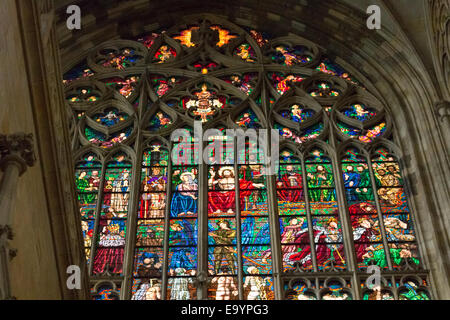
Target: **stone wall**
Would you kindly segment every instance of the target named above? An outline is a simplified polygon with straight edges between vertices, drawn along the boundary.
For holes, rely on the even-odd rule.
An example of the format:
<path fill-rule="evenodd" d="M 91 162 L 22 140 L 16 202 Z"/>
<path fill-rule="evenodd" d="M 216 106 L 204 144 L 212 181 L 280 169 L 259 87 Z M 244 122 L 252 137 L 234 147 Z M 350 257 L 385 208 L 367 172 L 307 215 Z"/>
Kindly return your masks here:
<path fill-rule="evenodd" d="M 9 268 L 11 289 L 10 298 L 25 299 L 61 299 L 84 297 L 81 291 L 71 292 L 66 289 L 66 265 L 75 264 L 83 264 L 80 242 L 81 234 L 78 223 L 70 227 L 72 231 L 67 233 L 65 224 L 72 217 L 71 224 L 76 222 L 76 209 L 74 196 L 64 196 L 60 182 L 61 171 L 65 171 L 65 190 L 74 190 L 69 177 L 72 173 L 71 169 L 70 156 L 67 163 L 61 162 L 64 153 L 63 149 L 65 136 L 52 121 L 61 122 L 57 108 L 63 108 L 63 103 L 58 105 L 56 97 L 51 98 L 51 86 L 58 88 L 59 77 L 51 77 L 49 65 L 54 67 L 53 74 L 59 74 L 59 60 L 52 60 L 59 56 L 50 52 L 42 41 L 39 25 L 42 20 L 41 10 L 50 10 L 49 1 L 28 1 L 4 0 L 0 8 L 0 56 L 0 84 L 0 134 L 11 134 L 19 132 L 32 133 L 37 160 L 34 166 L 29 168 L 19 179 L 17 190 L 17 199 L 13 205 L 9 223 L 13 232 L 13 238 L 10 242 L 10 246 L 17 250 L 17 254 L 10 262 Z M 52 136 L 58 136 L 63 145 L 55 144 Z M 49 117 L 48 107 L 53 107 L 55 114 Z M 5 216 L 9 213 L 1 208 L 0 214 Z M 48 63 L 42 59 L 45 49 Z M 69 206 L 56 206 L 65 201 Z"/>

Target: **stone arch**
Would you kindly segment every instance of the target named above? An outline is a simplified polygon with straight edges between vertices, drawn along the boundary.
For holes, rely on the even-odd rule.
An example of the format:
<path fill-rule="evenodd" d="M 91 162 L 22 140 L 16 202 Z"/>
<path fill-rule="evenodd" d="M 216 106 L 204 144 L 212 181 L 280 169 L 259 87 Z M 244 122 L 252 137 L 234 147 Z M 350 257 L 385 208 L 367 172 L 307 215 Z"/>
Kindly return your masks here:
<path fill-rule="evenodd" d="M 256 10 L 254 15 L 246 22 L 253 27 L 261 26 L 262 22 L 258 20 L 256 12 L 265 12 L 264 16 L 274 20 L 267 25 L 273 25 L 278 32 L 290 31 L 306 38 L 314 38 L 315 42 L 324 48 L 326 53 L 333 57 L 360 80 L 363 85 L 389 110 L 393 118 L 394 137 L 405 157 L 410 157 L 410 161 L 404 159 L 406 176 L 414 177 L 423 183 L 416 184 L 417 192 L 411 196 L 414 211 L 417 212 L 421 234 L 427 235 L 424 244 L 428 262 L 434 260 L 430 267 L 435 272 L 448 266 L 445 254 L 448 243 L 447 233 L 443 230 L 446 223 L 441 213 L 445 211 L 447 183 L 441 180 L 438 170 L 448 173 L 448 167 L 442 166 L 442 159 L 431 159 L 430 147 L 434 151 L 445 149 L 443 145 L 443 134 L 439 129 L 432 131 L 436 124 L 436 117 L 431 113 L 427 113 L 436 95 L 436 90 L 427 76 L 421 63 L 416 64 L 417 56 L 411 56 L 397 42 L 389 43 L 393 39 L 392 35 L 382 33 L 370 36 L 363 28 L 364 20 L 361 14 L 341 3 L 334 9 L 338 12 L 344 13 L 342 18 L 334 16 L 332 12 L 327 12 L 328 5 L 311 5 L 324 14 L 323 25 L 319 27 L 305 16 L 312 9 L 293 5 L 305 18 L 303 30 L 293 16 L 283 8 L 275 8 L 266 2 L 262 9 Z M 356 39 L 362 39 L 356 43 L 349 43 L 344 40 L 350 38 L 344 34 L 348 29 L 336 30 L 333 34 L 329 31 L 332 25 L 326 18 L 332 18 L 341 22 L 350 29 Z M 443 235 L 443 242 L 431 238 L 431 234 Z M 289 27 L 281 26 L 276 21 L 290 21 Z M 434 194 L 437 201 L 427 200 L 427 194 Z M 352 142 L 344 145 L 362 146 L 358 143 Z M 242 18 L 231 15 L 230 20 L 238 20 Z M 345 21 L 347 16 L 355 17 L 353 21 Z M 222 7 L 216 3 L 212 11 Z M 134 30 L 140 30 L 137 22 Z M 439 183 L 445 187 L 438 190 Z M 235 4 L 231 7 L 235 9 L 240 6 Z M 380 57 L 386 57 L 381 64 Z M 439 223 L 426 223 L 433 220 Z M 95 26 L 86 26 L 88 30 Z M 431 255 L 438 259 L 430 259 Z M 433 165 L 437 160 L 439 165 Z M 95 35 L 91 39 L 95 42 Z"/>

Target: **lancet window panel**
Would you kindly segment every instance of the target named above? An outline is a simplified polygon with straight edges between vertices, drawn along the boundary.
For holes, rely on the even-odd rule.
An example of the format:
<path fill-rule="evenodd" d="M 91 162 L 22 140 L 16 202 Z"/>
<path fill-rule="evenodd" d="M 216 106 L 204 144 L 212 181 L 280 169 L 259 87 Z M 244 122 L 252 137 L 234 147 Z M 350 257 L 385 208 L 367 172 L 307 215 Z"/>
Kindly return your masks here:
<path fill-rule="evenodd" d="M 292 35 L 277 36 L 221 20 L 198 16 L 197 20 L 126 39 L 107 41 L 87 52 L 83 58 L 69 65 L 63 77 L 67 106 L 70 111 L 77 190 L 86 256 L 95 299 L 111 296 L 134 300 L 243 299 L 432 299 L 425 263 L 422 258 L 406 181 L 401 171 L 401 152 L 396 148 L 391 116 L 383 104 L 364 85 L 365 81 L 356 70 L 350 72 L 327 56 L 324 49 L 305 39 Z M 274 129 L 280 140 L 278 159 L 280 169 L 273 175 L 266 175 L 267 167 L 261 159 L 253 159 L 243 150 L 236 150 L 235 140 L 221 137 L 227 129 Z M 366 271 L 373 265 L 380 267 L 385 281 L 380 288 L 365 288 Z M 213 140 L 232 147 L 220 162 L 211 146 Z M 210 141 L 194 135 L 200 126 L 202 130 L 217 129 L 219 133 Z M 113 281 L 99 294 L 100 281 Z M 238 152 L 244 152 L 246 162 L 237 162 Z M 178 129 L 185 129 L 175 140 L 170 137 Z"/>

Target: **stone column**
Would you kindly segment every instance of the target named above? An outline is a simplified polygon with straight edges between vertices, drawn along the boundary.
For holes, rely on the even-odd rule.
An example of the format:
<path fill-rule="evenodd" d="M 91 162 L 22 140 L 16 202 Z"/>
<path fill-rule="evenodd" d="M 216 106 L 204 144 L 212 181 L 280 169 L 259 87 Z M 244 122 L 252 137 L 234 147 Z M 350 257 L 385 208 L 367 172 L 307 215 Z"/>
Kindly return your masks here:
<path fill-rule="evenodd" d="M 26 170 L 28 166 L 34 166 L 35 158 L 33 147 L 33 139 L 32 134 L 19 133 L 10 135 L 0 135 L 0 168 L 3 172 L 0 184 L 0 300 L 9 299 L 14 299 L 11 295 L 8 266 L 9 262 L 16 254 L 16 250 L 9 247 L 9 241 L 13 239 L 13 232 L 10 225 L 12 209 L 16 196 L 17 183 L 19 178 Z"/>

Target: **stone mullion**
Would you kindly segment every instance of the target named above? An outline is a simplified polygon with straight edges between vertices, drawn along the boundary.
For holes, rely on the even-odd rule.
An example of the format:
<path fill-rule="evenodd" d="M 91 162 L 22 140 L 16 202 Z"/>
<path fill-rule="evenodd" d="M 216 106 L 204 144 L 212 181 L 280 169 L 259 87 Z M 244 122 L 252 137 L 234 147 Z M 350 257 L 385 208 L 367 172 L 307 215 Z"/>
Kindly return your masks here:
<path fill-rule="evenodd" d="M 378 215 L 380 231 L 382 235 L 382 240 L 383 244 L 389 271 L 393 270 L 392 262 L 390 256 L 390 252 L 387 239 L 386 232 L 384 225 L 383 214 L 381 210 L 381 206 L 378 198 L 377 187 L 373 170 L 371 160 L 370 158 L 366 158 L 366 160 L 370 176 L 372 187 L 374 199 L 376 206 Z"/>
<path fill-rule="evenodd" d="M 139 124 L 141 124 L 142 119 L 143 119 L 146 112 L 148 111 L 146 107 L 147 107 L 148 101 L 150 98 L 148 91 L 150 90 L 150 86 L 148 82 L 148 76 L 147 71 L 143 71 L 145 72 L 141 75 L 144 79 L 143 84 L 142 82 L 141 94 L 136 99 L 139 99 L 139 102 L 137 112 L 135 111 L 137 115 Z M 141 126 L 139 126 L 139 132 L 143 132 L 141 130 Z M 156 103 L 153 100 L 152 103 Z M 131 101 L 130 104 L 132 104 Z"/>
<path fill-rule="evenodd" d="M 197 221 L 198 225 L 197 248 L 197 254 L 198 258 L 197 265 L 197 300 L 207 300 L 208 296 L 208 283 L 207 279 L 208 271 L 208 165 L 203 162 L 203 151 L 205 147 L 205 143 L 202 141 L 202 137 L 199 137 L 200 141 L 195 141 L 200 147 L 198 151 L 198 158 L 194 154 L 194 158 L 199 160 L 198 197 L 198 214 Z"/>
<path fill-rule="evenodd" d="M 267 175 L 267 194 L 269 221 L 271 245 L 272 267 L 272 274 L 274 285 L 275 300 L 283 300 L 283 285 L 282 280 L 283 270 L 281 248 L 281 241 L 280 232 L 278 207 L 276 183 L 275 175 Z M 268 130 L 266 145 L 270 155 L 270 160 L 274 161 L 271 148 L 271 130 Z M 268 168 L 265 165 L 266 173 Z"/>
<path fill-rule="evenodd" d="M 359 279 L 357 273 L 358 270 L 357 263 L 356 253 L 353 240 L 353 235 L 352 226 L 349 218 L 348 211 L 348 207 L 345 193 L 344 189 L 343 175 L 340 163 L 342 163 L 338 159 L 334 158 L 333 161 L 333 169 L 335 180 L 335 185 L 337 200 L 338 200 L 339 216 L 341 222 L 343 234 L 344 249 L 346 253 L 347 269 L 352 272 L 352 284 L 357 300 L 361 299 L 361 289 L 359 283 Z"/>
<path fill-rule="evenodd" d="M 136 244 L 137 217 L 137 213 L 139 209 L 140 189 L 140 183 L 142 163 L 142 159 L 144 140 L 140 124 L 136 130 L 138 130 L 135 147 L 134 146 L 135 155 L 134 164 L 132 168 L 132 181 L 129 193 L 130 197 L 127 214 L 127 229 L 126 242 L 124 252 L 124 262 L 123 269 L 124 279 L 120 295 L 122 300 L 130 300 L 132 295 L 131 290 L 133 283 L 133 276 L 134 256 Z M 138 112 L 135 112 L 139 125 L 141 119 L 141 115 L 143 107 L 143 99 L 145 96 L 145 91 L 141 87 L 139 98 Z M 141 76 L 145 78 L 145 71 Z M 146 83 L 144 80 L 143 84 L 144 88 Z"/>
<path fill-rule="evenodd" d="M 276 184 L 276 180 L 274 175 L 267 175 L 267 191 L 268 213 L 268 218 L 270 233 L 270 242 L 272 261 L 272 275 L 274 283 L 275 300 L 283 300 L 283 281 L 282 276 L 283 276 L 280 232 L 278 208 Z M 267 120 L 270 113 L 270 103 L 268 103 L 268 97 L 265 80 L 266 70 L 263 68 L 260 73 L 263 75 L 263 82 L 261 85 L 261 105 L 266 118 Z M 271 145 L 271 130 L 272 126 L 269 122 L 266 128 L 268 131 L 266 145 L 270 155 L 272 154 Z"/>
<path fill-rule="evenodd" d="M 124 251 L 124 257 L 123 274 L 124 278 L 123 285 L 121 289 L 121 299 L 129 300 L 131 296 L 131 291 L 133 279 L 133 274 L 134 256 L 136 240 L 137 220 L 137 214 L 139 203 L 142 161 L 143 145 L 143 135 L 139 128 L 135 150 L 135 155 L 134 164 L 132 168 L 132 182 L 129 189 L 129 199 L 127 215 L 127 230 L 126 241 Z"/>
<path fill-rule="evenodd" d="M 237 265 L 238 275 L 238 282 L 239 296 L 239 300 L 244 300 L 243 291 L 243 264 L 242 257 L 243 259 L 242 250 L 242 243 L 241 216 L 240 199 L 239 168 L 237 151 L 237 139 L 235 135 L 233 138 L 234 170 L 235 172 L 235 196 L 236 218 L 236 231 L 237 259 L 238 267 Z"/>
<path fill-rule="evenodd" d="M 95 255 L 95 252 L 97 248 L 98 228 L 99 228 L 100 216 L 103 201 L 104 189 L 106 170 L 106 165 L 105 161 L 102 161 L 101 176 L 99 187 L 97 194 L 98 195 L 96 207 L 95 212 L 95 221 L 91 246 L 90 259 L 88 270 L 90 277 L 94 276 L 92 272 Z"/>
<path fill-rule="evenodd" d="M 305 205 L 308 224 L 308 231 L 310 240 L 311 256 L 311 260 L 312 258 L 314 272 L 318 271 L 316 251 L 316 247 L 313 230 L 313 225 L 312 221 L 309 195 L 308 191 L 309 191 L 308 187 L 305 161 L 306 157 L 301 158 L 302 176 L 303 186 L 305 201 Z"/>
<path fill-rule="evenodd" d="M 392 289 L 393 295 L 395 300 L 399 300 L 398 290 L 396 289 L 395 280 L 396 282 L 395 276 L 391 275 L 390 278 L 392 285 L 393 291 Z"/>
<path fill-rule="evenodd" d="M 169 158 L 167 170 L 166 203 L 165 209 L 164 228 L 163 254 L 163 261 L 161 291 L 161 300 L 167 300 L 168 271 L 169 244 L 170 217 L 170 211 L 171 207 L 169 203 L 171 199 L 172 195 L 172 159 L 171 154 L 173 146 L 173 142 L 170 142 L 169 149 Z"/>
<path fill-rule="evenodd" d="M 343 238 L 344 250 L 346 254 L 347 268 L 349 271 L 353 271 L 352 278 L 352 286 L 358 300 L 362 298 L 359 278 L 356 271 L 358 271 L 356 253 L 353 240 L 353 229 L 349 218 L 347 201 L 344 189 L 344 183 L 342 179 L 343 176 L 339 154 L 332 158 L 332 164 L 334 175 L 335 186 L 337 201 L 338 201 L 339 215 L 340 220 L 343 231 Z M 339 143 L 335 135 L 333 123 L 330 118 L 329 125 L 329 132 L 330 138 L 329 140 L 333 150 L 337 150 Z"/>
<path fill-rule="evenodd" d="M 270 90 L 267 90 L 266 83 L 266 78 L 267 72 L 263 67 L 263 70 L 258 74 L 262 75 L 261 91 L 260 94 L 262 111 L 263 111 L 265 117 L 267 122 L 271 113 L 271 107 L 272 107 L 269 101 L 269 97 Z M 271 123 L 267 123 L 267 129 L 273 128 Z"/>

